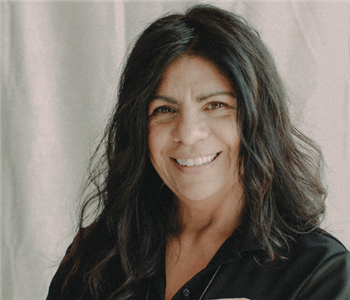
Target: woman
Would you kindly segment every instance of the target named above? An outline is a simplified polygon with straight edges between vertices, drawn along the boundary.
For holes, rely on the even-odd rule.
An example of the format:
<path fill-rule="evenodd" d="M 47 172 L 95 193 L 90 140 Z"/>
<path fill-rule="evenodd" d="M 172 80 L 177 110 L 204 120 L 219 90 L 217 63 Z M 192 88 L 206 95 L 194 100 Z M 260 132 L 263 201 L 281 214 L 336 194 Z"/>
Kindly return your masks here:
<path fill-rule="evenodd" d="M 273 60 L 258 34 L 238 16 L 210 6 L 195 6 L 182 15 L 170 15 L 157 20 L 142 33 L 129 56 L 120 81 L 117 105 L 100 146 L 104 153 L 91 177 L 91 184 L 95 184 L 97 190 L 86 202 L 82 210 L 79 231 L 52 281 L 47 299 L 253 299 L 350 299 L 350 254 L 341 243 L 318 227 L 325 210 L 324 203 L 326 192 L 322 182 L 322 156 L 317 146 L 290 123 L 285 92 Z M 84 225 L 90 206 L 96 200 L 98 204 L 95 218 L 88 226 Z"/>

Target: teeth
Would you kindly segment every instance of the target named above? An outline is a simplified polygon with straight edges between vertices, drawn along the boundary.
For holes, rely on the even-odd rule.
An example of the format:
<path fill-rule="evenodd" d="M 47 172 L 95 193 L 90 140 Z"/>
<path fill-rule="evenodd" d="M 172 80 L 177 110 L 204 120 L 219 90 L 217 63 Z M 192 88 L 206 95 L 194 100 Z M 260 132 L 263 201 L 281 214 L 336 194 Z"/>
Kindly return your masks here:
<path fill-rule="evenodd" d="M 198 158 L 194 159 L 194 164 L 197 165 L 201 165 L 202 163 L 202 159 L 201 158 Z"/>
<path fill-rule="evenodd" d="M 182 166 L 186 166 L 190 167 L 194 166 L 198 166 L 200 165 L 209 163 L 213 161 L 215 157 L 217 157 L 218 154 L 214 154 L 209 156 L 196 158 L 194 159 L 176 159 L 177 163 L 181 165 Z"/>
<path fill-rule="evenodd" d="M 193 159 L 188 159 L 186 163 L 186 160 L 184 160 L 186 165 L 189 166 L 194 166 L 195 164 Z"/>

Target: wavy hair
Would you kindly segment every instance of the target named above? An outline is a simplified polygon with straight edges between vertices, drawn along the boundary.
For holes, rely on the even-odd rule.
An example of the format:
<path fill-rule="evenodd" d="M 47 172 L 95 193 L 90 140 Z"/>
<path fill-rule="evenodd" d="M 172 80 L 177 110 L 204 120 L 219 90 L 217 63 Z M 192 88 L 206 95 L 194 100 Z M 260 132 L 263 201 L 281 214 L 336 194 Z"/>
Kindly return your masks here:
<path fill-rule="evenodd" d="M 92 295 L 93 299 L 135 299 L 156 271 L 156 267 L 162 256 L 168 233 L 175 230 L 173 209 L 176 204 L 172 192 L 164 185 L 150 162 L 148 148 L 148 107 L 163 73 L 170 63 L 183 55 L 196 55 L 212 61 L 231 81 L 237 94 L 241 146 L 239 156 L 240 176 L 244 189 L 251 229 L 255 238 L 264 245 L 267 256 L 272 260 L 285 258 L 284 251 L 290 247 L 293 235 L 316 229 L 324 213 L 326 192 L 322 182 L 322 155 L 317 145 L 294 127 L 291 123 L 286 92 L 272 57 L 256 31 L 241 16 L 207 5 L 198 5 L 191 8 L 184 14 L 174 14 L 163 17 L 154 22 L 140 35 L 128 57 L 120 80 L 116 105 L 102 140 L 91 161 L 94 166 L 88 183 L 94 187 L 94 192 L 86 200 L 81 212 L 78 234 L 62 263 L 70 270 L 63 289 L 67 292 L 79 274 L 83 274 L 84 292 Z M 107 286 L 104 279 L 114 260 L 120 265 L 117 290 Z M 94 221 L 88 226 L 83 226 L 91 204 L 98 204 Z M 94 163 L 99 156 L 98 164 Z"/>

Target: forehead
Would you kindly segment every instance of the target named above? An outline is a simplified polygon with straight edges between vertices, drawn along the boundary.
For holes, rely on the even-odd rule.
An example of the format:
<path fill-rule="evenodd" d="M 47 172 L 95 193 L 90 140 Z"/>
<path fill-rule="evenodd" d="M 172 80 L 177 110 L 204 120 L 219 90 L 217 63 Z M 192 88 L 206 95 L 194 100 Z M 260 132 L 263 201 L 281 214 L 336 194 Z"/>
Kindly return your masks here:
<path fill-rule="evenodd" d="M 220 91 L 225 92 L 232 92 L 234 91 L 232 83 L 216 66 L 214 63 L 203 57 L 184 55 L 171 63 L 166 69 L 163 74 L 155 94 L 172 93 L 176 94 L 181 92 L 190 90 L 194 93 L 198 93 L 209 94 Z"/>

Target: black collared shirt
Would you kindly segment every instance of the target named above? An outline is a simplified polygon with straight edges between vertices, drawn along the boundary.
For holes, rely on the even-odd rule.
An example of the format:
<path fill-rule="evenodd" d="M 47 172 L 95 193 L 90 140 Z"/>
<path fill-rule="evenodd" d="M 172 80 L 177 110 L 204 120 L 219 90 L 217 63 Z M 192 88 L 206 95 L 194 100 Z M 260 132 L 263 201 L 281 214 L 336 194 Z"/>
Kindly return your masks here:
<path fill-rule="evenodd" d="M 344 300 L 350 299 L 350 254 L 347 250 L 338 240 L 327 233 L 310 233 L 299 236 L 291 251 L 290 259 L 286 262 L 279 260 L 273 263 L 258 261 L 262 257 L 266 257 L 259 243 L 253 241 L 247 231 L 246 226 L 241 226 L 223 244 L 205 269 L 200 272 L 184 285 L 175 295 L 172 300 L 178 300 L 183 299 L 188 300 L 239 299 L 262 300 Z M 159 272 L 152 280 L 139 299 L 158 300 L 165 300 L 165 257 L 159 267 Z M 66 271 L 58 270 L 50 286 L 48 300 L 69 299 L 75 298 L 63 298 L 57 294 L 65 277 Z M 120 270 L 114 270 L 115 274 L 110 274 L 109 279 L 112 285 Z M 77 281 L 77 289 L 81 283 Z"/>
<path fill-rule="evenodd" d="M 235 231 L 232 236 L 227 239 L 205 269 L 198 273 L 177 292 L 172 300 L 178 300 L 182 299 L 191 300 L 228 299 L 275 300 L 340 300 L 350 299 L 350 254 L 344 246 L 335 238 L 327 233 L 310 233 L 299 236 L 291 251 L 291 257 L 287 262 L 277 261 L 273 263 L 269 262 L 256 262 L 261 257 L 265 257 L 263 247 L 247 234 L 247 224 L 243 224 L 240 228 Z M 163 300 L 165 293 L 165 266 L 155 280 L 150 292 L 149 299 Z"/>

